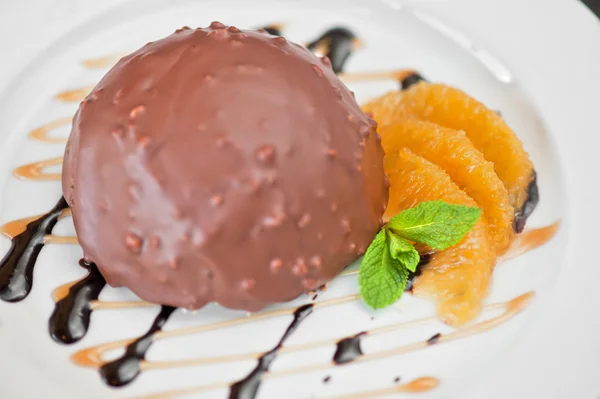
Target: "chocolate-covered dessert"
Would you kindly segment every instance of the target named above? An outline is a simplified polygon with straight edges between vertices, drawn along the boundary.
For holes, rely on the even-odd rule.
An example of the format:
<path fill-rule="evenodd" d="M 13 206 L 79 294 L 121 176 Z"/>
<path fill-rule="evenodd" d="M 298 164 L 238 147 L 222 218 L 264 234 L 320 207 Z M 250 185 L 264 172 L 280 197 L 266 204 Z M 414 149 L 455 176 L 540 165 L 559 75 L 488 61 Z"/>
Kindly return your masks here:
<path fill-rule="evenodd" d="M 83 101 L 75 117 L 65 155 L 62 181 L 65 198 L 72 209 L 77 235 L 87 261 L 95 262 L 110 285 L 126 286 L 147 301 L 196 309 L 213 300 L 231 308 L 255 311 L 271 303 L 288 300 L 323 285 L 364 252 L 381 225 L 381 218 L 387 199 L 387 186 L 382 163 L 383 153 L 373 120 L 363 113 L 349 91 L 335 75 L 328 60 L 318 58 L 302 47 L 266 33 L 244 31 L 215 22 L 205 29 L 184 28 L 121 59 Z"/>

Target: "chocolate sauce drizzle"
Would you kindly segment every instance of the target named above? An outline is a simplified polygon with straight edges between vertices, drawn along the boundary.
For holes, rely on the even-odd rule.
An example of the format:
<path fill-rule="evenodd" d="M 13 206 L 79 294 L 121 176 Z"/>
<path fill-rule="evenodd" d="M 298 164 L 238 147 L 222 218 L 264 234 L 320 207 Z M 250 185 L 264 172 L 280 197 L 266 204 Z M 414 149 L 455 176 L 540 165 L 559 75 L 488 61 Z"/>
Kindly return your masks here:
<path fill-rule="evenodd" d="M 361 339 L 368 334 L 366 332 L 361 332 L 351 337 L 345 338 L 337 342 L 336 350 L 333 357 L 333 362 L 337 365 L 348 363 L 353 361 L 363 355 L 361 347 Z"/>
<path fill-rule="evenodd" d="M 97 299 L 106 282 L 95 264 L 86 262 L 82 258 L 79 263 L 81 266 L 89 270 L 88 275 L 73 285 L 69 290 L 67 296 L 57 301 L 53 312 L 49 320 L 49 332 L 52 338 L 57 342 L 67 344 L 75 343 L 84 337 L 88 330 L 90 322 L 90 317 L 92 310 L 90 304 L 91 301 Z"/>
<path fill-rule="evenodd" d="M 140 362 L 144 359 L 147 352 L 152 345 L 155 334 L 160 331 L 176 308 L 163 305 L 160 311 L 149 330 L 145 334 L 128 345 L 124 354 L 119 358 L 105 364 L 100 367 L 100 374 L 103 380 L 106 384 L 114 387 L 118 387 L 126 385 L 133 381 L 141 373 Z"/>
<path fill-rule="evenodd" d="M 51 211 L 37 219 L 29 223 L 24 231 L 12 238 L 10 249 L 0 263 L 0 299 L 9 302 L 16 302 L 25 299 L 31 291 L 33 284 L 33 270 L 39 254 L 44 245 L 44 236 L 51 233 L 53 228 L 57 222 L 62 210 L 67 208 L 68 206 L 64 198 L 61 198 L 56 205 Z"/>
<path fill-rule="evenodd" d="M 270 25 L 260 28 L 262 29 L 268 33 L 275 36 L 280 36 L 282 35 L 282 31 L 280 29 L 278 25 Z"/>
<path fill-rule="evenodd" d="M 416 72 L 414 72 L 414 73 L 408 76 L 401 80 L 400 85 L 401 83 L 401 90 L 405 90 L 418 83 L 422 81 L 426 81 L 426 80 L 423 76 Z"/>
<path fill-rule="evenodd" d="M 348 59 L 354 50 L 353 43 L 357 38 L 355 34 L 347 28 L 341 27 L 334 27 L 325 32 L 315 40 L 307 44 L 307 48 L 313 52 L 318 49 L 320 45 L 326 46 L 327 50 L 323 55 L 328 57 L 332 63 L 332 68 L 336 74 L 343 72 L 344 67 Z"/>
<path fill-rule="evenodd" d="M 311 304 L 307 304 L 296 309 L 293 320 L 276 346 L 272 349 L 264 354 L 258 359 L 258 363 L 251 373 L 241 380 L 231 385 L 228 399 L 251 399 L 255 398 L 259 389 L 264 374 L 268 372 L 270 366 L 277 356 L 279 351 L 286 341 L 306 318 L 313 312 L 314 306 Z"/>
<path fill-rule="evenodd" d="M 427 344 L 429 345 L 433 345 L 437 343 L 441 337 L 442 335 L 441 333 L 437 333 L 431 337 L 427 340 Z"/>
<path fill-rule="evenodd" d="M 414 272 L 409 272 L 407 283 L 405 287 L 405 291 L 412 292 L 414 284 L 415 278 L 422 274 L 422 267 L 426 265 L 430 262 L 432 255 L 436 252 L 432 251 L 425 253 L 421 253 L 419 262 Z"/>
<path fill-rule="evenodd" d="M 525 226 L 528 217 L 532 214 L 536 207 L 539 201 L 539 192 L 537 182 L 537 174 L 535 169 L 532 174 L 532 179 L 528 187 L 527 192 L 527 198 L 522 207 L 522 208 L 515 213 L 515 218 L 513 224 L 513 228 L 516 233 L 521 233 Z"/>

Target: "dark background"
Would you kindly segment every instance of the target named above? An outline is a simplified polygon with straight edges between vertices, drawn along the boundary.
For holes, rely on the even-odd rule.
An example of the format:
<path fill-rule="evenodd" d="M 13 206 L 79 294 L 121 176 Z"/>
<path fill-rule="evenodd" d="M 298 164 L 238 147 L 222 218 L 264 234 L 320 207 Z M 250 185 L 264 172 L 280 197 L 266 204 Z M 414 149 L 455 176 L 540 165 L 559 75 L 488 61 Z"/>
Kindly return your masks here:
<path fill-rule="evenodd" d="M 600 17 L 600 0 L 582 0 L 596 15 Z"/>

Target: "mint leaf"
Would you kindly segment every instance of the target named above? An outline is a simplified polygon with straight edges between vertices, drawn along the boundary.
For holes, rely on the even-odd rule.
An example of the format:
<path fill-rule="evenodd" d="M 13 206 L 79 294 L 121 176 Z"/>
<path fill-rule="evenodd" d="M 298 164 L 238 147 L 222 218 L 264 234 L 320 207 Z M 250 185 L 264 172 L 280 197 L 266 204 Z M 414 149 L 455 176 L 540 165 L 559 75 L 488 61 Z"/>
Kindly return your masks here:
<path fill-rule="evenodd" d="M 405 210 L 391 219 L 385 228 L 378 233 L 368 249 L 362 261 L 359 272 L 359 282 L 361 296 L 368 305 L 375 309 L 383 308 L 397 301 L 401 296 L 407 283 L 409 272 L 415 272 L 420 260 L 419 254 L 411 242 L 425 244 L 433 249 L 442 250 L 459 243 L 463 238 L 473 227 L 482 214 L 479 208 L 457 205 L 453 205 L 440 201 L 423 202 L 413 208 Z"/>
<path fill-rule="evenodd" d="M 420 255 L 411 243 L 389 231 L 387 231 L 387 235 L 389 246 L 389 251 L 392 258 L 397 260 L 407 269 L 412 272 L 415 272 L 420 260 Z"/>
<path fill-rule="evenodd" d="M 408 271 L 399 260 L 395 259 L 391 256 L 386 238 L 387 232 L 383 228 L 376 236 L 364 255 L 359 271 L 359 278 L 360 292 L 363 299 L 369 306 L 375 309 L 383 308 L 390 305 L 399 299 L 403 293 L 408 279 Z"/>
<path fill-rule="evenodd" d="M 436 250 L 442 250 L 458 244 L 473 227 L 481 215 L 481 209 L 473 207 L 449 204 L 442 201 L 422 202 L 415 207 L 408 209 L 393 217 L 385 227 L 402 238 L 427 245 Z"/>

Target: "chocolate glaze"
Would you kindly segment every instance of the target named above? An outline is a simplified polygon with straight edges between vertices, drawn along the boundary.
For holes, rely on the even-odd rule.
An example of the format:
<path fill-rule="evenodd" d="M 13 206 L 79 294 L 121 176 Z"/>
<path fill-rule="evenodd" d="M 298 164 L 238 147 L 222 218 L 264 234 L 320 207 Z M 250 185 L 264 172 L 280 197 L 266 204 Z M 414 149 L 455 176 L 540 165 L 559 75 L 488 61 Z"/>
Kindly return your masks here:
<path fill-rule="evenodd" d="M 336 77 L 329 63 L 286 39 L 212 23 L 210 28 L 192 30 L 187 27 L 164 39 L 149 44 L 118 62 L 82 103 L 75 117 L 63 165 L 63 191 L 72 209 L 76 232 L 87 260 L 94 261 L 110 285 L 128 287 L 146 301 L 195 309 L 213 300 L 227 307 L 255 311 L 273 302 L 287 301 L 326 283 L 364 252 L 381 225 L 381 216 L 387 200 L 387 188 L 382 163 L 383 153 L 373 120 L 364 114 L 344 84 Z"/>
<path fill-rule="evenodd" d="M 347 61 L 353 51 L 353 42 L 356 38 L 355 34 L 349 29 L 342 27 L 335 27 L 328 30 L 315 40 L 307 44 L 307 48 L 312 51 L 315 51 L 319 45 L 324 45 L 327 49 L 326 53 L 323 55 L 329 58 L 332 68 L 335 73 L 340 73 L 342 72 Z"/>
<path fill-rule="evenodd" d="M 44 245 L 44 236 L 51 233 L 58 220 L 60 214 L 62 210 L 68 207 L 64 198 L 61 198 L 57 204 L 51 211 L 28 224 L 25 231 L 12 238 L 11 242 L 11 246 L 8 252 L 0 262 L 0 299 L 9 302 L 15 302 L 25 299 L 30 292 L 33 284 L 33 270 L 39 254 Z"/>
<path fill-rule="evenodd" d="M 516 233 L 521 233 L 525 227 L 527 219 L 532 214 L 536 207 L 539 201 L 539 194 L 537 182 L 537 174 L 534 169 L 532 176 L 532 179 L 528 187 L 527 194 L 527 198 L 523 205 L 521 209 L 515 212 L 515 218 L 513 222 L 513 228 Z"/>
<path fill-rule="evenodd" d="M 368 332 L 362 332 L 350 337 L 341 340 L 337 342 L 336 350 L 333 357 L 333 362 L 336 364 L 342 364 L 351 362 L 363 355 L 361 347 L 361 340 Z"/>
<path fill-rule="evenodd" d="M 104 364 L 100 369 L 100 374 L 104 382 L 108 385 L 116 387 L 127 385 L 135 379 L 141 372 L 140 363 L 144 359 L 147 352 L 151 346 L 156 332 L 160 331 L 176 308 L 168 306 L 162 306 L 160 312 L 156 317 L 152 325 L 146 334 L 137 339 L 127 346 L 124 354 L 116 360 Z"/>
<path fill-rule="evenodd" d="M 293 320 L 276 346 L 271 350 L 260 357 L 257 365 L 250 374 L 243 379 L 231 385 L 230 388 L 229 399 L 252 399 L 256 397 L 259 388 L 262 380 L 262 376 L 268 371 L 271 364 L 277 356 L 279 351 L 286 341 L 306 318 L 313 312 L 314 307 L 311 303 L 300 307 L 295 311 Z"/>
<path fill-rule="evenodd" d="M 52 338 L 57 342 L 68 344 L 75 343 L 85 336 L 89 327 L 91 311 L 90 301 L 97 299 L 105 284 L 105 280 L 99 271 L 93 263 L 87 263 L 82 259 L 79 264 L 90 271 L 88 275 L 71 287 L 67 296 L 58 301 L 49 320 L 49 331 Z"/>

